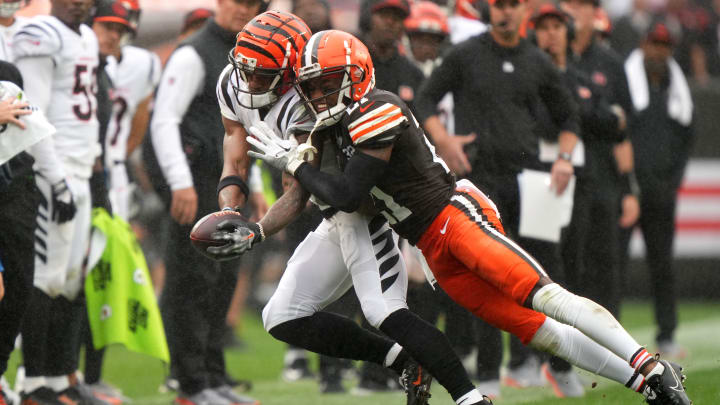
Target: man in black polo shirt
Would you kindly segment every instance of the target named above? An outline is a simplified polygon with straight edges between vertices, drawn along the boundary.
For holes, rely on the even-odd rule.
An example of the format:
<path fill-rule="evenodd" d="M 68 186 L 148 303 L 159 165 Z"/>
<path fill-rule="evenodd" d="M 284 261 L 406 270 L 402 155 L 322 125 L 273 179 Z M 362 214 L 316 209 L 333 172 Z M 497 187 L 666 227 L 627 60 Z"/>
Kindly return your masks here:
<path fill-rule="evenodd" d="M 619 230 L 617 223 L 624 227 L 632 226 L 637 219 L 639 207 L 634 185 L 632 147 L 628 139 L 616 145 L 608 144 L 587 150 L 597 165 L 595 172 L 601 174 L 593 178 L 592 191 L 582 185 L 578 189 L 578 206 L 573 215 L 585 215 L 585 224 L 574 220 L 563 248 L 563 253 L 569 288 L 600 303 L 616 316 L 619 316 L 620 298 L 620 267 L 618 249 Z M 633 108 L 621 58 L 597 38 L 593 23 L 595 14 L 599 5 L 598 0 L 563 0 L 561 5 L 575 20 L 575 38 L 571 44 L 572 54 L 571 63 L 590 78 L 597 91 L 612 104 L 618 105 L 624 112 L 630 122 L 633 118 Z M 582 235 L 593 235 L 589 238 Z"/>
<path fill-rule="evenodd" d="M 182 42 L 169 59 L 156 94 L 151 130 L 152 142 L 165 179 L 172 192 L 170 213 L 174 220 L 170 226 L 166 258 L 167 274 L 161 303 L 173 370 L 180 384 L 180 391 L 175 403 L 188 404 L 256 404 L 255 400 L 238 396 L 227 384 L 223 349 L 220 340 L 225 330 L 225 318 L 237 279 L 238 261 L 216 263 L 193 250 L 188 236 L 192 225 L 200 218 L 217 210 L 216 186 L 222 170 L 222 143 L 224 131 L 216 98 L 216 82 L 227 63 L 227 52 L 234 47 L 236 35 L 251 19 L 267 7 L 266 0 L 218 0 L 217 13 L 197 32 Z"/>
<path fill-rule="evenodd" d="M 451 49 L 441 64 L 421 87 L 416 105 L 419 120 L 433 140 L 441 156 L 447 161 L 460 161 L 466 158 L 472 168 L 467 178 L 486 192 L 497 205 L 505 228 L 509 235 L 551 272 L 559 266 L 559 257 L 556 244 L 518 236 L 520 202 L 517 175 L 525 168 L 541 168 L 538 153 L 539 129 L 535 126 L 539 115 L 547 112 L 559 131 L 555 139 L 558 143 L 559 153 L 551 169 L 552 186 L 560 193 L 564 192 L 573 173 L 570 155 L 576 143 L 579 125 L 576 105 L 565 86 L 559 72 L 543 52 L 519 37 L 518 31 L 525 14 L 525 5 L 523 0 L 490 0 L 490 17 L 492 28 L 488 33 L 473 37 Z M 484 324 L 481 333 L 484 367 L 478 377 L 487 384 L 481 386 L 484 392 L 499 395 L 499 370 L 502 354 L 499 330 Z M 476 134 L 476 139 L 463 150 L 463 140 L 449 136 L 441 123 L 436 111 L 437 104 L 448 91 L 454 95 L 456 132 L 462 134 Z M 519 341 L 515 340 L 513 346 L 515 351 L 523 352 Z M 511 360 L 510 369 L 523 365 L 524 359 L 515 364 Z"/>
<path fill-rule="evenodd" d="M 376 87 L 396 94 L 414 110 L 415 94 L 424 78 L 423 73 L 406 57 L 398 52 L 398 46 L 404 31 L 403 21 L 411 14 L 408 0 L 367 0 L 365 4 L 365 11 L 369 13 L 369 18 L 365 18 L 367 31 L 362 34 L 362 40 L 367 46 L 375 65 L 375 73 Z"/>

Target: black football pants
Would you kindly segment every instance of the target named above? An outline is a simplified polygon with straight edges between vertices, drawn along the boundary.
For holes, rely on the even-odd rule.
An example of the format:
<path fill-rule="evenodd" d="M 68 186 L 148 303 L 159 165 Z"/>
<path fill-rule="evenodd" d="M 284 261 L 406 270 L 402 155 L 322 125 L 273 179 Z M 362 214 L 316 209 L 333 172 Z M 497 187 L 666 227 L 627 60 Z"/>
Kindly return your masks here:
<path fill-rule="evenodd" d="M 39 195 L 33 178 L 28 176 L 15 178 L 0 195 L 0 256 L 5 270 L 2 274 L 5 292 L 4 298 L 0 302 L 0 376 L 6 371 L 8 358 L 13 350 L 15 339 L 19 331 L 22 318 L 27 306 L 32 288 L 34 272 L 34 236 Z"/>
<path fill-rule="evenodd" d="M 672 267 L 673 257 L 673 244 L 675 232 L 675 217 L 677 190 L 670 187 L 644 187 L 641 182 L 642 195 L 640 201 L 641 214 L 638 225 L 645 241 L 647 266 L 650 273 L 649 281 L 653 298 L 655 316 L 659 330 L 655 341 L 672 340 L 677 324 L 676 295 L 675 288 L 675 275 Z M 621 265 L 624 273 L 627 268 L 629 245 L 632 229 L 622 230 L 621 242 Z"/>
<path fill-rule="evenodd" d="M 225 318 L 236 286 L 239 264 L 237 260 L 218 263 L 201 255 L 192 245 L 189 238 L 191 225 L 182 226 L 173 220 L 170 225 L 168 245 L 165 257 L 166 269 L 166 279 L 161 301 L 161 310 L 170 352 L 172 369 L 179 382 L 181 391 L 185 394 L 192 395 L 206 388 L 218 386 L 226 383 L 226 372 L 222 342 L 226 326 Z"/>

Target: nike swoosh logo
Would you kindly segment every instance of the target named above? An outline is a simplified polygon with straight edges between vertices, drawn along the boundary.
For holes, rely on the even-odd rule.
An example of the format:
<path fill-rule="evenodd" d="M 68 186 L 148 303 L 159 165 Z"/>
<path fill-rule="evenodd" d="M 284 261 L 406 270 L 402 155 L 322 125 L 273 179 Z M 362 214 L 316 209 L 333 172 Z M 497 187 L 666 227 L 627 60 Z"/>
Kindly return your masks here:
<path fill-rule="evenodd" d="M 363 108 L 364 107 L 359 107 L 359 111 L 362 113 L 363 113 L 371 106 L 376 102 L 374 101 L 372 101 Z"/>
<path fill-rule="evenodd" d="M 440 231 L 440 233 L 444 235 L 445 234 L 447 230 L 447 226 L 449 222 L 450 217 L 448 217 L 445 223 L 443 228 Z"/>
<path fill-rule="evenodd" d="M 458 405 L 462 405 L 466 403 L 469 399 L 470 398 L 466 398 L 464 399 L 458 403 Z"/>
<path fill-rule="evenodd" d="M 675 381 L 675 386 L 669 388 L 671 389 L 679 392 L 683 391 L 680 379 L 675 372 L 674 368 L 673 367 L 668 365 L 672 374 L 673 378 Z"/>

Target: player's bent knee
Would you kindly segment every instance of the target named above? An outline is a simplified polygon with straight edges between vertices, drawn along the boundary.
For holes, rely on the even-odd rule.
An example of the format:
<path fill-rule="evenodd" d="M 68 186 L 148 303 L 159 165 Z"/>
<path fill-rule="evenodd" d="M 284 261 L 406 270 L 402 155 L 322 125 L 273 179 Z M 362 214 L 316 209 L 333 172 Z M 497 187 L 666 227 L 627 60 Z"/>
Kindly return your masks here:
<path fill-rule="evenodd" d="M 556 320 L 574 327 L 577 325 L 578 319 L 582 313 L 607 312 L 603 307 L 588 299 L 574 294 L 557 284 L 553 283 L 545 286 L 539 289 L 533 298 L 532 305 L 535 310 L 543 313 Z"/>
<path fill-rule="evenodd" d="M 278 298 L 275 294 L 273 296 L 262 310 L 262 317 L 264 329 L 269 332 L 274 327 L 288 321 L 313 315 L 316 311 L 304 306 L 298 305 L 292 305 L 285 300 Z"/>

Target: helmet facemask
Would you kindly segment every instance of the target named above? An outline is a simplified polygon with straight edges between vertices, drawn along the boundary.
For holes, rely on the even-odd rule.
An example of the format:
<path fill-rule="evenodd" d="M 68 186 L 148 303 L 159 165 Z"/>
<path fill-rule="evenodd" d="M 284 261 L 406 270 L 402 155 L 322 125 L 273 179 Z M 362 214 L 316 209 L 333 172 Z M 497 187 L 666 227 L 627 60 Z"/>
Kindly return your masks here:
<path fill-rule="evenodd" d="M 231 85 L 235 94 L 236 99 L 241 106 L 251 109 L 256 109 L 274 104 L 278 100 L 279 96 L 285 93 L 291 86 L 291 68 L 288 64 L 291 52 L 290 45 L 288 42 L 282 65 L 278 68 L 270 68 L 258 66 L 258 60 L 254 58 L 248 57 L 239 52 L 236 55 L 232 50 L 229 55 L 229 60 L 233 67 L 234 75 L 231 81 Z M 252 76 L 259 76 L 260 80 L 268 83 L 267 88 L 259 91 L 251 91 L 249 87 Z"/>
<path fill-rule="evenodd" d="M 311 65 L 300 68 L 298 83 L 296 87 L 298 92 L 303 98 L 307 107 L 316 118 L 316 127 L 327 127 L 340 121 L 344 112 L 353 102 L 353 92 L 357 91 L 355 85 L 361 84 L 366 74 L 359 66 L 352 64 L 341 66 L 330 67 L 323 69 L 316 63 Z M 322 78 L 330 78 L 334 76 L 341 79 L 339 85 L 330 91 L 322 89 L 322 95 L 311 99 L 314 89 L 313 85 L 318 85 L 322 87 Z M 316 108 L 315 103 L 325 104 L 325 109 L 320 111 Z M 337 93 L 337 98 L 333 103 L 332 98 Z"/>
<path fill-rule="evenodd" d="M 16 12 L 27 5 L 29 1 L 25 0 L 10 1 L 2 0 L 0 3 L 0 18 L 8 18 L 13 17 Z"/>

